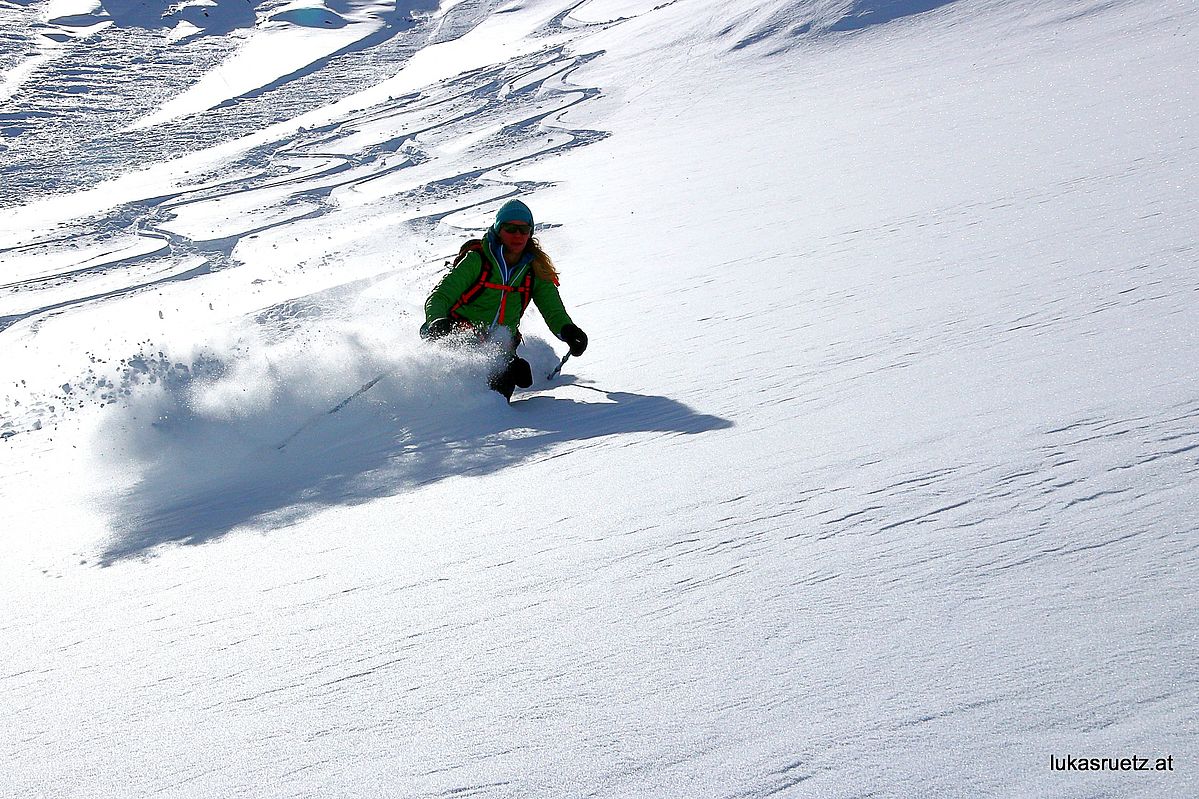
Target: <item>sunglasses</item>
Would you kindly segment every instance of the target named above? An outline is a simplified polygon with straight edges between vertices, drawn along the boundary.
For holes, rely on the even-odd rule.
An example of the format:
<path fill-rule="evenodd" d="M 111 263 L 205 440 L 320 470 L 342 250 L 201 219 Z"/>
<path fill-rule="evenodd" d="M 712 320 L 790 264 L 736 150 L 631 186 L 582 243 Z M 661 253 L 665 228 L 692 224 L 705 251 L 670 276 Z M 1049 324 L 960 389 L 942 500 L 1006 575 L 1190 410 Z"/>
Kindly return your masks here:
<path fill-rule="evenodd" d="M 505 233 L 521 235 L 529 235 L 531 232 L 531 228 L 529 225 L 510 223 L 505 223 L 500 226 L 500 230 Z"/>

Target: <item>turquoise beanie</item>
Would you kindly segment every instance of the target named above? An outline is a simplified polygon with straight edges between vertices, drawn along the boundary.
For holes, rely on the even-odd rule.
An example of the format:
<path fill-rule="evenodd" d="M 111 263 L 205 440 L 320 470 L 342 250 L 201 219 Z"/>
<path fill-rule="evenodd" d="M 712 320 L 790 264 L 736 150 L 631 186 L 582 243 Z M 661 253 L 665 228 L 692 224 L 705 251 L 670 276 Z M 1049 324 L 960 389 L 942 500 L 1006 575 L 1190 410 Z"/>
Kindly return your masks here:
<path fill-rule="evenodd" d="M 534 219 L 531 211 L 526 204 L 516 199 L 512 199 L 503 204 L 497 213 L 492 229 L 498 231 L 500 225 L 509 222 L 519 222 L 527 224 L 532 228 L 534 227 Z"/>

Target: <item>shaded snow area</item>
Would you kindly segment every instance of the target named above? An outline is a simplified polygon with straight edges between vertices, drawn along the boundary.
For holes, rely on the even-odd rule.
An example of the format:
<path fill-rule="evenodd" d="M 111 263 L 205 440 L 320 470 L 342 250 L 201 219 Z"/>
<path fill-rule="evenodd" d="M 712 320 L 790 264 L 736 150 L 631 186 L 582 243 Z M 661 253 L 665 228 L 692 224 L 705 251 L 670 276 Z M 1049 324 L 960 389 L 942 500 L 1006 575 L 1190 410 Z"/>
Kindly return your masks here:
<path fill-rule="evenodd" d="M 1199 795 L 1199 269 L 1199 11 L 1183 0 L 768 0 L 740 5 L 704 0 L 166 2 L 0 0 L 0 709 L 3 797 L 1179 797 Z M 516 195 L 534 208 L 540 240 L 561 269 L 564 304 L 592 345 L 549 380 L 565 348 L 530 309 L 521 346 L 537 380 L 510 405 L 484 385 L 496 353 L 422 343 L 423 302 L 454 253 Z"/>

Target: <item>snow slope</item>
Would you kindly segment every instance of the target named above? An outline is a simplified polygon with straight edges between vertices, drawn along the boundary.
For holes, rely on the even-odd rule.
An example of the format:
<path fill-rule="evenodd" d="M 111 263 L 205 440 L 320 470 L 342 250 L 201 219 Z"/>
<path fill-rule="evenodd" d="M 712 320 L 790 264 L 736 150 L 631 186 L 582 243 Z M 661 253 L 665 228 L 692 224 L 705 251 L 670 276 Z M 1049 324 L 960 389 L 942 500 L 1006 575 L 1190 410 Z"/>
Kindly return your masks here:
<path fill-rule="evenodd" d="M 157 6 L 63 11 L 45 3 L 0 5 L 4 161 L 0 191 L 0 501 L 0 698 L 4 796 L 1186 796 L 1195 794 L 1199 417 L 1196 245 L 1199 182 L 1195 9 L 1188 2 L 771 0 L 736 8 L 706 0 L 644 4 L 618 0 L 462 0 L 453 4 L 322 5 L 346 25 L 314 26 L 299 6 L 209 7 L 211 26 Z M 423 346 L 415 333 L 444 260 L 515 194 L 528 200 L 563 275 L 563 298 L 592 347 L 510 407 L 482 388 L 486 357 Z M 1050 757 L 1173 758 L 1164 772 L 1052 772 Z M 542 378 L 564 350 L 531 312 L 522 349 Z"/>

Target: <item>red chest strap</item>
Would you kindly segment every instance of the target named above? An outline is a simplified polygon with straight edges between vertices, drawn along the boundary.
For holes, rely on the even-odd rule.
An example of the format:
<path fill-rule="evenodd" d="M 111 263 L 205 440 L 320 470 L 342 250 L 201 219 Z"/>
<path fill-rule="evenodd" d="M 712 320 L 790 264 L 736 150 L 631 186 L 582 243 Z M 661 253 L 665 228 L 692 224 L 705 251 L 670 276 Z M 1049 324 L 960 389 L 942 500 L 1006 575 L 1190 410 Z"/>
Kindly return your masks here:
<path fill-rule="evenodd" d="M 519 293 L 521 301 L 521 314 L 525 311 L 530 303 L 534 276 L 531 265 L 521 284 L 515 287 L 500 283 L 490 282 L 491 264 L 483 252 L 481 242 L 472 241 L 465 244 L 460 252 L 459 262 L 469 252 L 480 252 L 481 266 L 479 277 L 460 297 L 450 309 L 450 317 L 459 317 L 458 309 L 476 299 L 483 290 L 488 289 L 501 291 L 501 296 L 498 323 L 504 325 L 507 321 L 507 300 L 511 292 L 515 291 Z"/>

